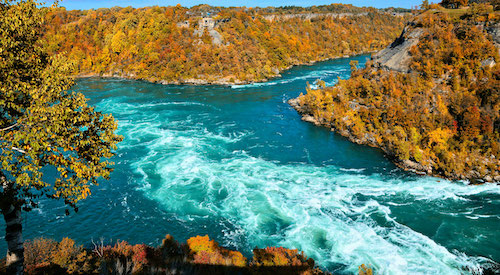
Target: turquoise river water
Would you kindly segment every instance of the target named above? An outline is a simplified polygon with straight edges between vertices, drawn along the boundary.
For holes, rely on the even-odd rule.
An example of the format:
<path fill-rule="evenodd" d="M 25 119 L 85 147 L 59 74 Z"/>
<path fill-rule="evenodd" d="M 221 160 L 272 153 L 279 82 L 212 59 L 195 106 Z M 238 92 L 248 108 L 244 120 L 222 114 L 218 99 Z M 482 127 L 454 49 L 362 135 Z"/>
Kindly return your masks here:
<path fill-rule="evenodd" d="M 299 249 L 315 259 L 319 266 L 335 273 L 353 274 L 361 264 L 370 264 L 381 274 L 460 274 L 479 271 L 481 266 L 500 259 L 500 186 L 492 184 L 477 186 L 404 172 L 387 160 L 380 150 L 353 144 L 335 133 L 302 121 L 299 115 L 285 102 L 305 91 L 306 84 L 322 78 L 330 86 L 340 78 L 349 78 L 349 61 L 356 58 L 362 65 L 369 56 L 327 61 L 310 66 L 293 67 L 281 77 L 265 83 L 229 87 L 219 86 L 168 86 L 138 81 L 90 78 L 78 80 L 74 90 L 85 94 L 97 109 L 114 115 L 119 122 L 119 134 L 125 136 L 114 159 L 116 163 L 111 180 L 93 188 L 92 196 L 81 203 L 79 212 L 65 217 L 62 202 L 42 201 L 41 208 L 25 215 L 25 238 L 42 236 L 58 239 L 67 236 L 86 246 L 103 237 L 106 242 L 121 240 L 158 245 L 168 232 L 181 242 L 192 236 L 207 234 L 225 247 L 242 250 L 248 257 L 254 247 L 279 246 Z M 2 238 L 0 248 L 5 253 L 6 247 Z"/>

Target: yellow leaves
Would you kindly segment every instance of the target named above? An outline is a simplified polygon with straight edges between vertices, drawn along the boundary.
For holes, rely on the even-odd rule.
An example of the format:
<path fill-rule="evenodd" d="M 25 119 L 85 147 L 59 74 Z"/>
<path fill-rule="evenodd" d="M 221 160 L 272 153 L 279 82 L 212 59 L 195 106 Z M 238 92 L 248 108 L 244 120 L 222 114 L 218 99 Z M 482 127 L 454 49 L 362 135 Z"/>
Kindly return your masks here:
<path fill-rule="evenodd" d="M 256 266 L 286 266 L 303 267 L 307 267 L 311 268 L 314 267 L 314 261 L 310 261 L 303 253 L 299 253 L 297 249 L 288 249 L 281 247 L 268 247 L 264 249 L 257 249 L 257 248 L 253 250 L 254 254 L 252 264 Z"/>
<path fill-rule="evenodd" d="M 373 275 L 373 271 L 372 268 L 369 267 L 364 264 L 362 264 L 362 265 L 358 267 L 359 270 L 358 274 L 361 275 Z"/>
<path fill-rule="evenodd" d="M 86 199 L 91 193 L 90 188 L 89 190 L 88 186 L 85 186 L 82 191 L 81 195 L 81 199 Z"/>
<path fill-rule="evenodd" d="M 478 67 L 482 60 L 498 57 L 498 52 L 491 47 L 491 42 L 482 31 L 464 22 L 458 22 L 460 28 L 455 27 L 449 21 L 433 18 L 437 20 L 435 25 L 429 25 L 419 44 L 411 49 L 413 73 L 408 74 L 389 72 L 379 69 L 368 62 L 365 69 L 356 70 L 348 80 L 340 80 L 336 86 L 316 90 L 308 87 L 307 94 L 299 97 L 301 110 L 308 115 L 314 115 L 318 120 L 330 122 L 324 124 L 338 130 L 342 135 L 354 138 L 361 143 L 378 145 L 401 160 L 411 159 L 435 171 L 443 171 L 444 175 L 454 168 L 453 176 L 467 176 L 466 167 L 473 167 L 482 174 L 497 170 L 498 132 L 493 129 L 492 122 L 500 119 L 497 102 L 492 94 L 497 86 L 498 66 L 489 69 Z M 492 153 L 497 161 L 493 166 L 488 164 Z M 465 165 L 465 158 L 474 159 L 470 164 Z M 457 157 L 459 152 L 464 152 L 461 157 Z"/>
<path fill-rule="evenodd" d="M 431 147 L 435 147 L 443 149 L 447 147 L 446 143 L 447 143 L 449 139 L 453 136 L 453 132 L 449 129 L 446 129 L 438 128 L 428 133 L 428 141 L 427 146 Z"/>
<path fill-rule="evenodd" d="M 194 263 L 203 264 L 229 265 L 240 266 L 246 266 L 246 259 L 240 252 L 236 251 L 231 251 L 221 247 L 214 241 L 209 239 L 208 235 L 205 236 L 199 236 L 193 237 L 187 240 L 187 243 L 191 253 L 193 253 Z"/>
<path fill-rule="evenodd" d="M 209 240 L 209 235 L 204 235 L 206 236 L 199 236 L 193 237 L 187 240 L 187 243 L 190 249 L 195 253 L 202 251 L 210 252 L 214 252 L 217 247 L 216 243 L 212 240 Z"/>
<path fill-rule="evenodd" d="M 193 33 L 193 23 L 190 28 L 178 28 L 176 24 L 187 20 L 183 16 L 187 9 L 177 10 L 171 8 L 147 8 L 126 13 L 124 9 L 117 9 L 104 13 L 89 11 L 81 14 L 62 11 L 54 11 L 54 15 L 48 18 L 50 27 L 45 36 L 45 41 L 51 52 L 57 52 L 63 49 L 72 49 L 68 55 L 77 65 L 77 73 L 107 73 L 114 69 L 122 70 L 125 74 L 134 73 L 137 78 L 151 79 L 153 75 L 160 80 L 174 81 L 200 75 L 214 78 L 235 76 L 242 80 L 247 77 L 250 82 L 268 77 L 262 69 L 269 60 L 271 68 L 285 68 L 292 64 L 337 57 L 344 54 L 343 48 L 338 45 L 343 39 L 352 52 L 359 53 L 379 49 L 391 41 L 394 36 L 394 30 L 402 27 L 405 19 L 385 14 L 374 14 L 357 18 L 359 24 L 351 25 L 352 22 L 322 18 L 312 21 L 299 19 L 266 21 L 258 11 L 248 12 L 229 9 L 213 17 L 222 19 L 231 18 L 230 22 L 225 22 L 216 28 L 224 40 L 224 46 L 216 50 L 212 47 L 200 47 Z M 377 41 L 383 41 L 372 48 L 364 42 L 374 38 L 360 26 L 377 27 Z M 240 75 L 240 72 L 247 72 L 252 68 L 259 68 L 255 74 Z M 183 66 L 168 66 L 180 60 Z M 154 13 L 153 9 L 161 9 Z"/>

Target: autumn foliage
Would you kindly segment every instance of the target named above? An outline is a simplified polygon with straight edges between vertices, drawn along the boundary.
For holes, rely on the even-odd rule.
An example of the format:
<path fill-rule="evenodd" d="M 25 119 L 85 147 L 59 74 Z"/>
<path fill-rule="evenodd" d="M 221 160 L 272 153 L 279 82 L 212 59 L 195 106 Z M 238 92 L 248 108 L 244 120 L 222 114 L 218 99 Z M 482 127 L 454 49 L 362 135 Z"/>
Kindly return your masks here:
<path fill-rule="evenodd" d="M 179 6 L 172 7 L 118 8 L 77 11 L 66 11 L 63 7 L 47 14 L 43 44 L 51 54 L 62 53 L 76 65 L 74 74 L 83 76 L 88 75 L 116 76 L 168 83 L 200 82 L 205 83 L 233 83 L 259 81 L 276 76 L 280 71 L 293 65 L 342 56 L 376 51 L 384 47 L 397 36 L 407 17 L 403 16 L 394 16 L 390 13 L 372 8 L 359 8 L 348 5 L 333 5 L 307 8 L 276 8 L 270 9 L 228 8 L 218 8 L 202 5 L 190 9 Z M 215 25 L 213 31 L 199 26 L 203 17 L 214 19 Z M 219 34 L 221 41 L 217 41 L 212 36 L 214 31 Z M 333 17 L 331 13 L 347 15 Z"/>
<path fill-rule="evenodd" d="M 75 273 L 78 274 L 88 273 L 92 271 L 93 267 L 92 255 L 82 246 L 75 246 L 75 242 L 68 238 L 64 238 L 60 243 L 53 240 L 42 238 L 33 240 L 25 242 L 25 272 L 29 274 L 36 274 L 38 271 L 43 270 L 50 272 L 65 271 L 71 274 Z"/>
<path fill-rule="evenodd" d="M 314 268 L 315 264 L 313 259 L 307 257 L 304 253 L 300 252 L 296 249 L 288 249 L 281 247 L 268 247 L 264 249 L 254 249 L 253 253 L 254 253 L 252 264 L 256 266 L 286 266 L 303 267 Z"/>
<path fill-rule="evenodd" d="M 400 73 L 380 68 L 370 61 L 364 69 L 354 69 L 350 80 L 340 80 L 337 86 L 310 90 L 299 98 L 300 109 L 305 113 L 314 117 L 318 123 L 332 128 L 353 141 L 381 148 L 405 168 L 455 179 L 483 179 L 487 181 L 500 181 L 500 64 L 499 51 L 485 30 L 498 24 L 500 16 L 490 6 L 482 4 L 482 8 L 476 5 L 459 17 L 453 16 L 446 10 L 429 10 L 420 15 L 408 26 L 407 33 L 418 28 L 423 32 L 417 44 L 410 49 L 410 73 Z"/>
<path fill-rule="evenodd" d="M 213 240 L 209 240 L 209 236 L 197 236 L 187 240 L 187 244 L 193 257 L 193 262 L 197 264 L 225 265 L 242 267 L 247 264 L 247 260 L 240 252 L 228 250 L 221 247 Z"/>
<path fill-rule="evenodd" d="M 40 238 L 25 242 L 25 274 L 166 274 L 177 273 L 184 274 L 274 274 L 325 274 L 325 272 L 315 266 L 315 261 L 296 249 L 288 249 L 280 247 L 269 247 L 262 249 L 254 248 L 253 257 L 249 262 L 239 251 L 235 251 L 224 248 L 207 236 L 198 236 L 188 239 L 185 244 L 181 244 L 174 240 L 172 236 L 167 235 L 158 248 L 142 244 L 133 245 L 125 241 L 118 241 L 113 245 L 92 241 L 93 245 L 87 248 L 76 245 L 73 240 L 66 238 L 59 242 L 50 239 Z M 2 262 L 0 262 L 0 274 L 3 274 Z"/>

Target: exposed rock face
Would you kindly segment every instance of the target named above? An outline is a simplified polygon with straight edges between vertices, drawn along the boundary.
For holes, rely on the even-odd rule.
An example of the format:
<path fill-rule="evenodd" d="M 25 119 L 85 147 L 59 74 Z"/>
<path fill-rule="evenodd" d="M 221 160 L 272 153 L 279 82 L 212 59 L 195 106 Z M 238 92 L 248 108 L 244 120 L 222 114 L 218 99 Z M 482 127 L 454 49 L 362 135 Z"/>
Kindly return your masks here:
<path fill-rule="evenodd" d="M 215 45 L 222 45 L 222 37 L 219 32 L 216 31 L 215 28 L 217 25 L 217 23 L 213 18 L 207 17 L 199 20 L 198 24 L 198 28 L 195 30 L 194 35 L 200 37 L 203 35 L 205 29 L 207 30 L 209 34 L 212 38 L 212 43 Z"/>
<path fill-rule="evenodd" d="M 500 23 L 496 23 L 485 28 L 486 32 L 492 36 L 493 41 L 495 45 L 499 51 L 500 53 Z"/>
<path fill-rule="evenodd" d="M 411 57 L 409 52 L 411 48 L 417 44 L 421 35 L 423 34 L 423 30 L 419 28 L 414 29 L 409 32 L 410 26 L 406 26 L 399 38 L 396 39 L 390 46 L 376 54 L 373 58 L 374 64 L 376 66 L 390 70 L 406 73 L 410 71 L 409 65 L 411 60 Z"/>
<path fill-rule="evenodd" d="M 304 20 L 309 20 L 321 17 L 342 18 L 348 17 L 359 16 L 365 16 L 369 13 L 363 12 L 365 13 L 355 13 L 357 14 L 351 13 L 306 13 L 296 14 L 276 15 L 278 14 L 265 15 L 262 17 L 266 20 L 271 22 L 276 21 L 290 20 L 291 19 L 298 18 Z M 399 15 L 395 15 L 394 13 L 394 16 L 401 16 Z"/>
<path fill-rule="evenodd" d="M 409 65 L 411 60 L 411 57 L 409 52 L 412 47 L 418 44 L 419 40 L 423 33 L 423 29 L 419 28 L 415 28 L 411 25 L 407 25 L 399 37 L 388 47 L 374 55 L 372 58 L 375 66 L 385 69 L 405 73 L 409 73 L 410 71 Z M 486 27 L 483 25 L 478 26 L 492 36 L 494 44 L 500 52 L 500 22 Z M 482 66 L 488 66 L 492 67 L 497 63 L 492 59 L 484 60 Z"/>
<path fill-rule="evenodd" d="M 182 22 L 178 22 L 177 25 L 179 28 L 189 28 L 190 26 L 190 22 L 188 21 L 184 21 Z"/>
<path fill-rule="evenodd" d="M 481 65 L 484 67 L 489 67 L 491 68 L 495 66 L 496 64 L 495 60 L 493 58 L 489 58 L 481 62 Z M 500 52 L 500 47 L 499 50 Z"/>
<path fill-rule="evenodd" d="M 327 127 L 345 137 L 355 143 L 379 148 L 401 168 L 423 175 L 432 175 L 441 176 L 440 172 L 435 170 L 432 164 L 428 164 L 424 165 L 414 160 L 403 160 L 398 158 L 391 149 L 385 145 L 380 143 L 368 134 L 363 137 L 359 138 L 353 135 L 348 127 L 345 129 L 336 129 L 334 125 L 320 118 L 315 117 L 310 107 L 301 103 L 299 98 L 289 99 L 288 103 L 302 116 L 302 120 L 320 126 Z M 417 45 L 421 36 L 424 34 L 424 29 L 415 26 L 410 23 L 405 28 L 400 36 L 390 46 L 374 55 L 372 59 L 374 67 L 378 69 L 393 71 L 404 73 L 411 73 L 410 65 L 411 61 L 410 51 L 412 47 Z M 456 174 L 451 176 L 452 179 L 468 179 L 473 183 L 495 182 L 500 183 L 500 175 L 493 173 L 492 175 L 482 174 L 475 170 L 470 170 L 468 175 L 464 175 Z M 500 54 L 500 23 L 496 23 L 488 26 L 481 24 L 476 26 L 490 34 L 493 42 Z M 481 62 L 482 66 L 488 67 L 492 67 L 496 65 L 494 58 L 489 58 Z M 349 107 L 354 110 L 365 107 L 354 101 L 349 101 Z"/>

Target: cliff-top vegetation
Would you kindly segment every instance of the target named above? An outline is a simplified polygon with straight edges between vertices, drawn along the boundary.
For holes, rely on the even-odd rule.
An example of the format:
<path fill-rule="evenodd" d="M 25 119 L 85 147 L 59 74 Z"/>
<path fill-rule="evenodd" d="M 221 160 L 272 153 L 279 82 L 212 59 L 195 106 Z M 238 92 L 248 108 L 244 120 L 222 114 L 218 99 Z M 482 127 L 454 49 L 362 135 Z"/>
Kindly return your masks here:
<path fill-rule="evenodd" d="M 278 75 L 280 71 L 294 65 L 344 56 L 377 51 L 388 45 L 398 34 L 409 17 L 409 13 L 400 14 L 390 10 L 380 10 L 372 8 L 359 8 L 349 5 L 333 5 L 308 8 L 290 7 L 276 8 L 224 8 L 201 5 L 188 9 L 179 5 L 172 7 L 118 8 L 77 11 L 68 11 L 63 8 L 49 11 L 45 23 L 44 44 L 50 54 L 62 53 L 76 65 L 73 74 L 83 76 L 114 76 L 168 83 L 221 83 L 225 84 L 262 81 Z"/>
<path fill-rule="evenodd" d="M 474 3 L 468 6 L 458 5 L 454 6 L 459 12 L 436 5 L 428 5 L 405 29 L 402 35 L 386 50 L 377 56 L 362 69 L 357 69 L 354 63 L 352 77 L 347 80 L 342 80 L 334 87 L 322 87 L 318 89 L 312 89 L 291 103 L 310 120 L 331 128 L 355 142 L 381 148 L 402 167 L 424 173 L 442 176 L 447 178 L 492 181 L 500 181 L 500 73 L 498 39 L 500 15 L 497 6 L 486 3 Z"/>

